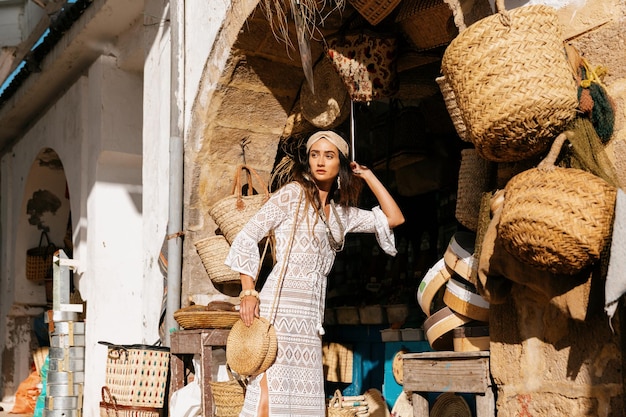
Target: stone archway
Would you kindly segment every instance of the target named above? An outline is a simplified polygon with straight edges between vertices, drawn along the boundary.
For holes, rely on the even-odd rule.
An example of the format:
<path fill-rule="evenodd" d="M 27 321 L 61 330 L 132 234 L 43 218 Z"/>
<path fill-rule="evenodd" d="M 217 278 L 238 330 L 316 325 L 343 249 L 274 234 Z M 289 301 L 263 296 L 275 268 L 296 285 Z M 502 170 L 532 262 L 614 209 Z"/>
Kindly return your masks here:
<path fill-rule="evenodd" d="M 280 139 L 291 131 L 299 109 L 298 101 L 301 87 L 305 79 L 299 53 L 276 40 L 265 17 L 261 12 L 256 1 L 241 1 L 233 3 L 205 66 L 200 89 L 192 110 L 192 123 L 185 148 L 185 164 L 187 168 L 185 176 L 185 213 L 187 234 L 184 246 L 184 277 L 182 299 L 187 301 L 190 287 L 196 292 L 207 294 L 216 293 L 207 277 L 193 244 L 197 239 L 215 234 L 216 226 L 206 212 L 214 202 L 230 193 L 236 165 L 244 162 L 243 142 L 245 145 L 245 162 L 253 167 L 267 181 L 274 164 Z M 317 44 L 312 44 L 313 60 L 321 55 L 323 49 Z M 295 43 L 295 27 L 290 32 Z"/>

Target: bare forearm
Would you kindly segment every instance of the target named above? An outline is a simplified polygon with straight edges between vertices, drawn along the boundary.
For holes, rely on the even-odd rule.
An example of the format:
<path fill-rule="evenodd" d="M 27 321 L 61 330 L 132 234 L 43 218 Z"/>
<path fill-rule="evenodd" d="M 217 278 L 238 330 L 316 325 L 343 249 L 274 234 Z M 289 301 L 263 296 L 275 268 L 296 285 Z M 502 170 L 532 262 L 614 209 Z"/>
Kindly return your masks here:
<path fill-rule="evenodd" d="M 353 169 L 353 172 L 364 180 L 376 198 L 383 212 L 387 218 L 390 228 L 394 228 L 404 223 L 405 219 L 400 209 L 395 200 L 388 191 L 384 185 L 375 175 L 371 170 L 357 164 Z"/>

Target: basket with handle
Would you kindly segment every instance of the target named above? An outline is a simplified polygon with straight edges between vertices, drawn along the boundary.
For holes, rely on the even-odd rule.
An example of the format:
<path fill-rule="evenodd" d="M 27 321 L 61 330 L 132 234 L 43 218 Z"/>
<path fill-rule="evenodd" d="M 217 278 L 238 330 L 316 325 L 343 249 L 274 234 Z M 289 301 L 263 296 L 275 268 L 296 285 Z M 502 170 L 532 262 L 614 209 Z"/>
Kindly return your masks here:
<path fill-rule="evenodd" d="M 211 381 L 209 382 L 215 407 L 215 417 L 238 417 L 244 404 L 246 386 L 244 381 L 235 377 L 232 372 L 229 366 L 227 364 L 226 369 L 229 377 L 229 381 Z"/>
<path fill-rule="evenodd" d="M 364 401 L 364 397 L 362 397 L 363 401 L 345 401 L 347 398 L 343 396 L 340 390 L 336 390 L 332 398 L 328 402 L 326 417 L 356 417 L 358 409 L 357 407 L 361 407 L 365 408 L 367 407 Z"/>
<path fill-rule="evenodd" d="M 568 134 L 562 133 L 554 142 L 550 153 L 537 167 L 522 172 L 513 177 L 506 185 L 498 233 L 506 250 L 519 260 L 542 270 L 546 270 L 556 274 L 574 274 L 599 260 L 604 248 L 611 236 L 617 190 L 601 178 L 591 173 L 580 169 L 560 167 L 553 165 Z"/>
<path fill-rule="evenodd" d="M 504 7 L 504 0 L 497 0 L 496 4 L 498 12 L 476 22 L 460 33 L 445 50 L 441 65 L 442 73 L 453 92 L 469 139 L 483 158 L 496 162 L 515 162 L 537 156 L 547 150 L 551 142 L 576 115 L 578 104 L 575 78 L 565 52 L 562 31 L 555 9 L 544 5 L 527 5 L 508 11 Z"/>
<path fill-rule="evenodd" d="M 99 406 L 100 408 L 100 417 L 164 417 L 164 410 L 161 408 L 138 406 L 130 406 L 118 404 L 117 400 L 111 393 L 109 387 L 103 386 L 101 390 L 102 399 Z"/>
<path fill-rule="evenodd" d="M 26 278 L 31 281 L 37 283 L 43 283 L 45 279 L 52 276 L 53 256 L 57 248 L 50 240 L 46 231 L 45 230 L 41 233 L 38 246 L 27 250 L 26 261 Z"/>
<path fill-rule="evenodd" d="M 270 197 L 269 189 L 267 185 L 253 168 L 245 164 L 241 164 L 236 168 L 231 195 L 221 199 L 214 204 L 209 210 L 209 214 L 215 222 L 228 242 L 232 243 L 236 236 L 247 222 Z M 248 187 L 247 195 L 243 195 L 242 190 L 242 174 L 246 175 Z M 262 191 L 257 194 L 253 194 L 252 178 L 254 178 Z"/>
<path fill-rule="evenodd" d="M 124 406 L 162 408 L 167 390 L 167 383 L 169 372 L 170 348 L 159 346 L 138 344 L 134 345 L 117 345 L 107 342 L 100 341 L 99 343 L 107 346 L 106 377 L 106 385 L 115 399 L 117 404 Z"/>

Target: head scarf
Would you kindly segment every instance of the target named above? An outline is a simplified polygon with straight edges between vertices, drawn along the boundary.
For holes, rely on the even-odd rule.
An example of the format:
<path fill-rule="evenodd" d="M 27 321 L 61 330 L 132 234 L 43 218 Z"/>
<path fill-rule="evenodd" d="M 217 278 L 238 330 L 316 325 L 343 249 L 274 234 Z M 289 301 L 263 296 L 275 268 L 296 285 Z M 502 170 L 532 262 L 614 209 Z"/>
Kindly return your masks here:
<path fill-rule="evenodd" d="M 312 145 L 321 139 L 325 139 L 327 140 L 337 147 L 340 152 L 347 158 L 349 154 L 349 148 L 348 144 L 341 136 L 336 133 L 332 131 L 319 131 L 310 136 L 306 144 L 307 155 Z"/>

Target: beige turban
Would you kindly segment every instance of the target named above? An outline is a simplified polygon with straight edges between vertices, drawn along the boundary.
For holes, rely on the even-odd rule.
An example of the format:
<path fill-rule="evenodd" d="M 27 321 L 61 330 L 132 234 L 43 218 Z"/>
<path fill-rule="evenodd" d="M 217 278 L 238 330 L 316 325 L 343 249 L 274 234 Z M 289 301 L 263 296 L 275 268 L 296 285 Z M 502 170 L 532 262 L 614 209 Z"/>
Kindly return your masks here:
<path fill-rule="evenodd" d="M 327 140 L 337 147 L 340 152 L 347 158 L 349 154 L 349 147 L 347 143 L 341 136 L 336 133 L 332 131 L 319 131 L 310 136 L 306 144 L 306 149 L 307 153 L 308 153 L 312 145 L 316 142 L 321 139 L 325 139 Z"/>

